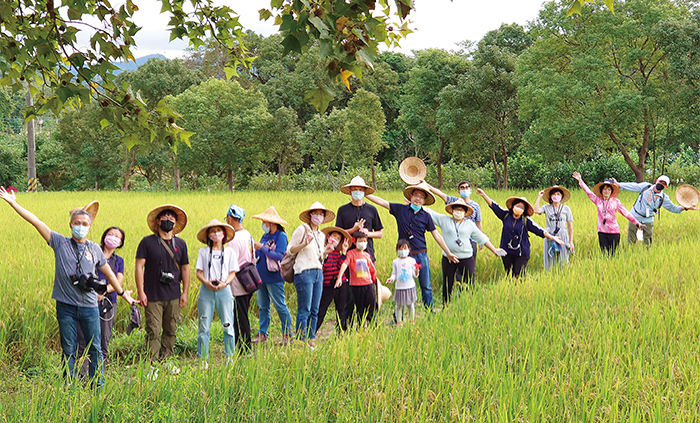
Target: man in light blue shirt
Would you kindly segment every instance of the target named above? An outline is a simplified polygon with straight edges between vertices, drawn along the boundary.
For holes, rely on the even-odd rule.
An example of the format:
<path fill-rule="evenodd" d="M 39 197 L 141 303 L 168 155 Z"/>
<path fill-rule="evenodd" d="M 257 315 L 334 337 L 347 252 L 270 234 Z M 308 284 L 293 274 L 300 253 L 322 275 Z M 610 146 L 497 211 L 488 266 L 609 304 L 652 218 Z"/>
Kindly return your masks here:
<path fill-rule="evenodd" d="M 643 241 L 648 246 L 652 243 L 654 215 L 663 207 L 674 213 L 680 213 L 686 210 L 695 210 L 695 207 L 685 207 L 673 204 L 670 197 L 662 191 L 670 185 L 670 180 L 668 176 L 663 175 L 658 178 L 654 184 L 647 182 L 638 183 L 634 182 L 627 182 L 619 183 L 613 179 L 614 183 L 622 189 L 639 193 L 634 205 L 630 210 L 631 214 L 641 223 L 645 225 L 645 229 L 640 229 L 643 233 Z M 628 243 L 635 244 L 637 240 L 637 227 L 631 223 L 628 227 Z"/>

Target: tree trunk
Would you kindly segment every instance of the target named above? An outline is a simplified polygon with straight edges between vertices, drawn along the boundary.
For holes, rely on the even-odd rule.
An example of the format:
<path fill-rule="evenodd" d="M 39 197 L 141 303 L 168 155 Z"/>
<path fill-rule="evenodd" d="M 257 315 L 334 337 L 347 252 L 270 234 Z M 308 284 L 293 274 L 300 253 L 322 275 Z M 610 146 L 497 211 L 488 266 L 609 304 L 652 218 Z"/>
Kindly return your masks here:
<path fill-rule="evenodd" d="M 133 167 L 135 162 L 136 150 L 136 146 L 132 147 L 131 154 L 131 158 L 130 156 L 128 147 L 125 146 L 125 153 L 126 158 L 125 163 L 125 167 L 123 175 L 122 192 L 127 192 L 129 189 L 129 182 Z"/>
<path fill-rule="evenodd" d="M 227 171 L 227 182 L 229 190 L 229 191 L 233 191 L 233 173 L 232 166 L 229 164 Z"/>
<path fill-rule="evenodd" d="M 36 192 L 37 188 L 36 175 L 36 161 L 35 156 L 36 152 L 35 137 L 35 120 L 33 119 L 27 123 L 27 179 L 28 187 L 27 191 Z M 28 89 L 26 96 L 26 104 L 28 108 L 33 105 L 33 99 L 29 90 Z"/>
<path fill-rule="evenodd" d="M 180 171 L 177 162 L 177 157 L 173 151 L 172 155 L 173 163 L 173 174 L 174 190 L 179 192 L 180 188 Z"/>
<path fill-rule="evenodd" d="M 508 189 L 508 178 L 507 174 L 508 170 L 508 160 L 507 151 L 505 147 L 506 146 L 501 146 L 502 150 L 503 164 L 503 187 L 504 189 Z"/>
<path fill-rule="evenodd" d="M 374 161 L 373 159 L 371 162 L 372 181 L 372 187 L 376 192 L 377 188 L 376 177 L 376 173 Z"/>
<path fill-rule="evenodd" d="M 444 153 L 444 152 L 446 141 L 445 139 L 441 137 L 440 139 L 441 141 L 441 145 L 437 163 L 438 179 L 438 189 L 442 189 L 443 184 L 442 171 L 442 164 Z"/>
<path fill-rule="evenodd" d="M 278 161 L 278 183 L 277 190 L 280 191 L 281 189 L 281 185 L 282 181 L 281 181 L 283 170 L 283 162 L 281 158 Z"/>
<path fill-rule="evenodd" d="M 491 157 L 494 168 L 494 172 L 496 185 L 496 188 L 499 189 L 501 188 L 501 178 L 500 174 L 495 155 L 495 152 L 492 151 Z"/>

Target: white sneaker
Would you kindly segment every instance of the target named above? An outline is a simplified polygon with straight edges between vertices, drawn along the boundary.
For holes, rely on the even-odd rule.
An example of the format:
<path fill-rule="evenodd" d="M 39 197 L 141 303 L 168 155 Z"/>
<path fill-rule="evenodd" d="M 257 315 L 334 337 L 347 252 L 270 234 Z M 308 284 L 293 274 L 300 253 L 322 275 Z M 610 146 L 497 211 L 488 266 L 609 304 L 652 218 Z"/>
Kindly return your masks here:
<path fill-rule="evenodd" d="M 168 370 L 169 373 L 173 375 L 177 375 L 180 373 L 180 369 L 177 366 L 170 362 L 169 362 L 165 364 L 165 369 Z"/>
<path fill-rule="evenodd" d="M 207 370 L 209 365 L 208 366 L 208 361 L 206 361 L 202 360 L 200 363 L 200 369 L 203 370 Z"/>
<path fill-rule="evenodd" d="M 151 366 L 150 370 L 147 376 L 147 379 L 150 381 L 154 381 L 158 379 L 159 374 L 159 370 L 155 367 Z"/>

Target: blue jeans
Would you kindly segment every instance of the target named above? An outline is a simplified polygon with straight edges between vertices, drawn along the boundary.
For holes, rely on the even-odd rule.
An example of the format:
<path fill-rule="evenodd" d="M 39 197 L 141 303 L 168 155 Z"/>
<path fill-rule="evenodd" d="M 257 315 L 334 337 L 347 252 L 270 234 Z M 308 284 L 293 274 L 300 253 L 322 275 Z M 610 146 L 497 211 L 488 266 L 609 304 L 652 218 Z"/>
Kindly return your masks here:
<path fill-rule="evenodd" d="M 224 353 L 228 358 L 234 354 L 235 340 L 233 321 L 234 301 L 231 289 L 226 288 L 216 291 L 214 291 L 202 285 L 200 289 L 197 304 L 199 320 L 197 343 L 199 357 L 205 359 L 209 359 L 209 335 L 215 307 L 223 327 L 224 339 Z"/>
<path fill-rule="evenodd" d="M 261 287 L 257 292 L 257 303 L 259 307 L 259 333 L 269 336 L 268 332 L 270 323 L 270 301 L 272 301 L 277 312 L 282 325 L 282 333 L 286 335 L 291 335 L 293 330 L 291 315 L 285 300 L 285 291 L 284 282 L 277 282 L 273 283 L 263 283 Z"/>
<path fill-rule="evenodd" d="M 56 301 L 56 316 L 58 323 L 62 353 L 62 357 L 65 366 L 64 375 L 70 379 L 75 378 L 79 370 L 76 365 L 76 361 L 78 342 L 78 326 L 81 329 L 89 346 L 88 352 L 90 361 L 88 370 L 90 379 L 94 381 L 95 385 L 99 388 L 104 385 L 103 366 L 103 360 L 101 348 L 101 336 L 99 312 L 99 307 L 79 307 Z"/>
<path fill-rule="evenodd" d="M 422 294 L 422 298 L 423 302 L 426 307 L 432 308 L 433 304 L 433 298 L 431 281 L 430 276 L 430 265 L 427 251 L 410 256 L 414 258 L 417 264 L 421 265 L 418 278 Z"/>
<path fill-rule="evenodd" d="M 315 335 L 318 317 L 318 312 L 322 294 L 323 280 L 322 269 L 308 269 L 294 275 L 294 282 L 297 292 L 298 311 L 297 312 L 296 331 L 298 336 L 303 340 L 307 338 L 311 339 L 315 339 Z"/>

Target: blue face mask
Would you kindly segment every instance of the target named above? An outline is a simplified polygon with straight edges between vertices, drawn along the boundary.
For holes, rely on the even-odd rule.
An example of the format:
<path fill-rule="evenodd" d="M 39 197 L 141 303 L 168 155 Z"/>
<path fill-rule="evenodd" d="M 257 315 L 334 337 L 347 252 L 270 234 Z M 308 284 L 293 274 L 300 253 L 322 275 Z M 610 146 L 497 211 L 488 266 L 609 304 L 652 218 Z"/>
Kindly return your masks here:
<path fill-rule="evenodd" d="M 358 201 L 359 201 L 363 199 L 365 194 L 364 191 L 351 191 L 351 196 L 353 200 Z"/>
<path fill-rule="evenodd" d="M 469 198 L 472 192 L 470 189 L 468 190 L 460 190 L 459 193 L 462 198 Z"/>
<path fill-rule="evenodd" d="M 415 212 L 419 211 L 421 208 L 421 206 L 413 205 L 415 204 L 411 203 L 410 206 L 411 209 Z"/>
<path fill-rule="evenodd" d="M 90 226 L 75 225 L 73 226 L 72 227 L 72 232 L 73 236 L 77 239 L 85 239 L 90 229 Z"/>

